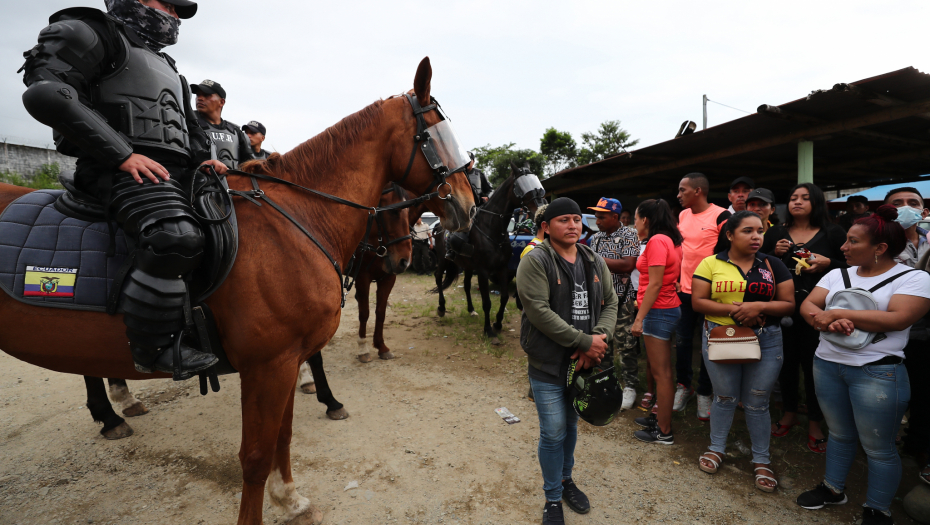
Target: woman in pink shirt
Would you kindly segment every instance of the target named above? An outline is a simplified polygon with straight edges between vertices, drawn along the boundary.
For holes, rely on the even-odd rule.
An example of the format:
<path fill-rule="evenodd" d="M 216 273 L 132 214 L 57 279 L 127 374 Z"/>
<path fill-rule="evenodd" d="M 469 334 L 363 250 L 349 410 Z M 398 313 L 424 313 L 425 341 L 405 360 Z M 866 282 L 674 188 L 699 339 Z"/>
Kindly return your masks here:
<path fill-rule="evenodd" d="M 633 435 L 644 442 L 670 445 L 674 443 L 671 425 L 671 417 L 674 394 L 674 383 L 671 366 L 671 336 L 675 331 L 681 312 L 676 286 L 681 271 L 682 251 L 682 238 L 667 202 L 661 199 L 643 201 L 635 212 L 635 227 L 641 240 L 647 240 L 647 245 L 636 262 L 640 277 L 637 300 L 640 308 L 630 331 L 636 337 L 644 336 L 650 373 L 655 378 L 658 413 L 634 421 L 644 428 Z"/>

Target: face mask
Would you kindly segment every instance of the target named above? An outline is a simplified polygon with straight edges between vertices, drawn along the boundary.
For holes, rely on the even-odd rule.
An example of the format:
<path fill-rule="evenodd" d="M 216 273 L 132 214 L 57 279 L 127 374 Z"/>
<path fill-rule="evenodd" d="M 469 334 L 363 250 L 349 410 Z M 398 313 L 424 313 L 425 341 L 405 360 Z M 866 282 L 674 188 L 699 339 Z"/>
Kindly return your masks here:
<path fill-rule="evenodd" d="M 167 13 L 144 5 L 138 0 L 105 0 L 109 15 L 118 19 L 131 28 L 144 40 L 147 46 L 155 51 L 159 51 L 163 48 L 177 43 L 179 31 L 180 21 Z"/>
<path fill-rule="evenodd" d="M 897 208 L 898 216 L 896 220 L 905 230 L 918 223 L 922 218 L 922 213 L 916 209 L 909 206 L 904 206 Z"/>

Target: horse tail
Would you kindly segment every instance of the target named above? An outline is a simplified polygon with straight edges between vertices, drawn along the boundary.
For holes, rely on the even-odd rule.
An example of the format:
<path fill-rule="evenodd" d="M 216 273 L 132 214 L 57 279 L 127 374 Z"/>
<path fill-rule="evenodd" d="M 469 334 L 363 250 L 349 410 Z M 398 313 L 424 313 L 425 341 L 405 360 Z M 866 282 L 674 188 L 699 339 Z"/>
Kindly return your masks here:
<path fill-rule="evenodd" d="M 447 261 L 447 266 L 443 269 L 444 273 L 444 278 L 440 287 L 435 287 L 428 292 L 435 294 L 439 294 L 440 290 L 444 291 L 457 282 L 460 271 L 457 265 L 454 264 Z"/>

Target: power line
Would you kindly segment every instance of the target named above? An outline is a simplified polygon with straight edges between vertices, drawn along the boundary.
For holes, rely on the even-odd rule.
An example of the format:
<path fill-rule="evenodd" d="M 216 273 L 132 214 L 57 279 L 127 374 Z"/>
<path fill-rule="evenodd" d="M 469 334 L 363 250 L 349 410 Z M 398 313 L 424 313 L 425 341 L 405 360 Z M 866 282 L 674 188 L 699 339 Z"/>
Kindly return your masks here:
<path fill-rule="evenodd" d="M 748 114 L 753 114 L 754 112 L 747 111 L 727 105 L 710 99 L 705 99 L 709 102 L 712 102 L 719 105 Z"/>

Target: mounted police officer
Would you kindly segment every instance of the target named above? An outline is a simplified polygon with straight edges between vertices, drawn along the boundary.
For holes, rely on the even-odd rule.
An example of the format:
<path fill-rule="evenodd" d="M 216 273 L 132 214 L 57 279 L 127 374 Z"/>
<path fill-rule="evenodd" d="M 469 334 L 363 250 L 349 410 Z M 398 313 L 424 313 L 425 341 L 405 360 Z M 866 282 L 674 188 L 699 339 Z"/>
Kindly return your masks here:
<path fill-rule="evenodd" d="M 265 139 L 266 129 L 260 122 L 254 120 L 241 127 L 247 136 L 251 147 L 251 155 L 254 160 L 262 160 L 266 159 L 270 156 L 270 152 L 260 148 Z"/>
<path fill-rule="evenodd" d="M 171 346 L 185 327 L 183 308 L 187 301 L 186 277 L 198 266 L 203 256 L 204 238 L 184 187 L 199 164 L 210 164 L 221 175 L 228 168 L 210 157 L 209 141 L 191 111 L 188 86 L 170 57 L 160 51 L 176 43 L 181 19 L 189 19 L 196 13 L 197 4 L 189 0 L 106 0 L 107 13 L 91 8 L 69 8 L 50 16 L 50 25 L 40 32 L 37 46 L 25 53 L 24 82 L 28 87 L 23 96 L 24 106 L 33 117 L 54 129 L 58 151 L 78 158 L 75 179 L 76 188 L 101 200 L 110 219 L 121 226 L 135 252 L 121 304 L 132 356 L 140 372 L 172 372 L 175 365 Z M 180 380 L 215 364 L 217 358 L 181 344 Z"/>
<path fill-rule="evenodd" d="M 480 170 L 476 168 L 475 156 L 473 152 L 468 152 L 472 162 L 467 169 L 466 174 L 476 197 L 475 201 L 479 206 L 488 200 L 493 191 L 493 189 L 486 175 Z"/>
<path fill-rule="evenodd" d="M 249 140 L 237 125 L 222 119 L 222 113 L 226 100 L 226 92 L 220 84 L 211 80 L 204 80 L 199 84 L 191 84 L 191 90 L 196 96 L 196 109 L 197 117 L 201 127 L 205 130 L 212 140 L 216 149 L 216 158 L 230 168 L 235 169 L 242 163 L 253 158 Z"/>

